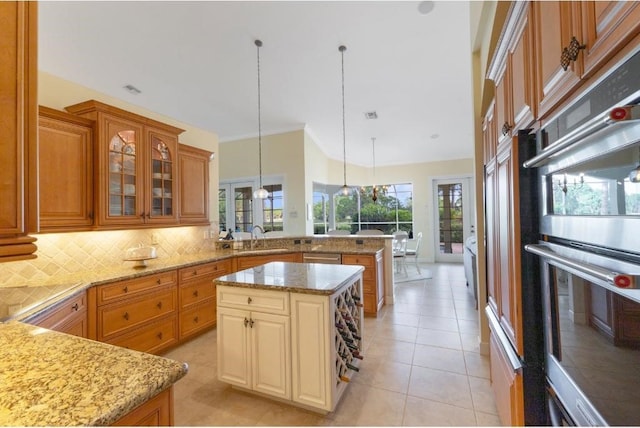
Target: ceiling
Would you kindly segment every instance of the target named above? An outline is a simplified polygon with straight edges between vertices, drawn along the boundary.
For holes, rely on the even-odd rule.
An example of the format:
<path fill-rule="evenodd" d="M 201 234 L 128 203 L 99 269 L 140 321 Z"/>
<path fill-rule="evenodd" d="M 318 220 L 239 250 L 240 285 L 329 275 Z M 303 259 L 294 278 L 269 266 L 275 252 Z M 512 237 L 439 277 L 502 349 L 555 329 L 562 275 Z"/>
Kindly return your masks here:
<path fill-rule="evenodd" d="M 39 7 L 39 69 L 125 101 L 217 134 L 222 143 L 258 135 L 257 91 L 257 49 L 253 41 L 260 38 L 262 136 L 305 128 L 329 157 L 342 161 L 343 149 L 340 45 L 345 45 L 344 68 L 346 158 L 349 163 L 371 167 L 374 155 L 372 141 L 375 137 L 375 166 L 473 158 L 473 136 L 470 16 L 468 1 L 436 1 L 430 14 L 420 14 L 417 1 L 203 1 L 151 2 L 43 1 Z M 133 85 L 142 92 L 133 96 L 123 86 Z M 378 120 L 365 119 L 365 112 L 377 111 Z"/>

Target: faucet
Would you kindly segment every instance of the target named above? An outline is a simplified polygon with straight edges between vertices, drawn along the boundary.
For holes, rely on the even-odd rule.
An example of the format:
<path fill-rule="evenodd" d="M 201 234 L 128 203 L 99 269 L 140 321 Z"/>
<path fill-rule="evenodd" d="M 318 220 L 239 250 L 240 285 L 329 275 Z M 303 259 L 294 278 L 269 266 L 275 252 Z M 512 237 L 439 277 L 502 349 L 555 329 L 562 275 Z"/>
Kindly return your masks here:
<path fill-rule="evenodd" d="M 256 224 L 252 227 L 251 232 L 251 249 L 254 249 L 254 246 L 258 244 L 257 243 L 258 236 L 256 232 L 256 228 L 257 229 L 262 233 L 264 239 L 264 230 L 261 226 Z M 263 242 L 263 248 L 264 246 L 264 240 Z M 255 242 L 254 240 L 255 237 Z"/>

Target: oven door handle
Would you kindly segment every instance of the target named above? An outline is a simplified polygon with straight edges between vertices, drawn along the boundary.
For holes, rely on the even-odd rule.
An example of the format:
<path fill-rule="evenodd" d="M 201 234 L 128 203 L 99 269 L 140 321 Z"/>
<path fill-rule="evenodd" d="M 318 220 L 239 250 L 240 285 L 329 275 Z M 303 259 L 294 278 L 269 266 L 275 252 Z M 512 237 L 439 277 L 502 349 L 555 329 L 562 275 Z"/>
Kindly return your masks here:
<path fill-rule="evenodd" d="M 606 282 L 619 288 L 635 288 L 638 283 L 638 276 L 633 274 L 624 274 L 616 272 L 591 264 L 583 262 L 564 256 L 560 255 L 555 252 L 545 244 L 529 244 L 524 246 L 526 251 L 556 263 L 561 267 L 572 269 L 591 276 L 602 281 Z"/>

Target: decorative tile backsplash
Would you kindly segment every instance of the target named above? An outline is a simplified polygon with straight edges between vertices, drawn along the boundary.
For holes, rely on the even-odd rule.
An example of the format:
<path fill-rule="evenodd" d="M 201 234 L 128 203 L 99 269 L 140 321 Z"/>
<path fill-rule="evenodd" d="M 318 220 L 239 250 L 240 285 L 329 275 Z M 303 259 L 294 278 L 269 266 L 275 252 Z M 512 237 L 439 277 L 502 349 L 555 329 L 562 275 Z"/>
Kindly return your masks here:
<path fill-rule="evenodd" d="M 158 257 L 169 257 L 194 253 L 215 248 L 215 239 L 205 239 L 210 229 L 210 226 L 184 227 L 134 230 L 42 234 L 37 235 L 37 259 L 4 263 L 0 264 L 0 287 L 14 287 L 33 282 L 45 281 L 55 276 L 95 269 L 103 269 L 117 264 L 130 263 L 123 260 L 127 249 L 141 244 L 156 246 Z"/>

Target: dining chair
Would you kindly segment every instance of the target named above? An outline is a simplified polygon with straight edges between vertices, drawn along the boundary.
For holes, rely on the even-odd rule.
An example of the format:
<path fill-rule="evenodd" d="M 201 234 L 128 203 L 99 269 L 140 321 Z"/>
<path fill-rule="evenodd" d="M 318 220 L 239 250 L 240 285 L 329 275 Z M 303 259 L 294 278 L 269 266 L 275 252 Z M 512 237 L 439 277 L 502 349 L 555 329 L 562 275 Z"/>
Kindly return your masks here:
<path fill-rule="evenodd" d="M 376 229 L 364 229 L 356 232 L 356 235 L 382 235 L 385 233 L 380 230 Z"/>
<path fill-rule="evenodd" d="M 415 247 L 413 248 L 407 248 L 405 253 L 406 257 L 413 258 L 417 269 L 419 274 L 421 274 L 421 273 L 418 261 L 419 252 L 422 238 L 423 234 L 424 233 L 420 232 L 416 235 L 415 242 Z"/>
<path fill-rule="evenodd" d="M 399 274 L 401 267 L 405 275 L 407 275 L 406 263 L 405 256 L 406 258 L 407 240 L 407 236 L 400 234 L 393 238 L 393 247 L 394 271 Z"/>

